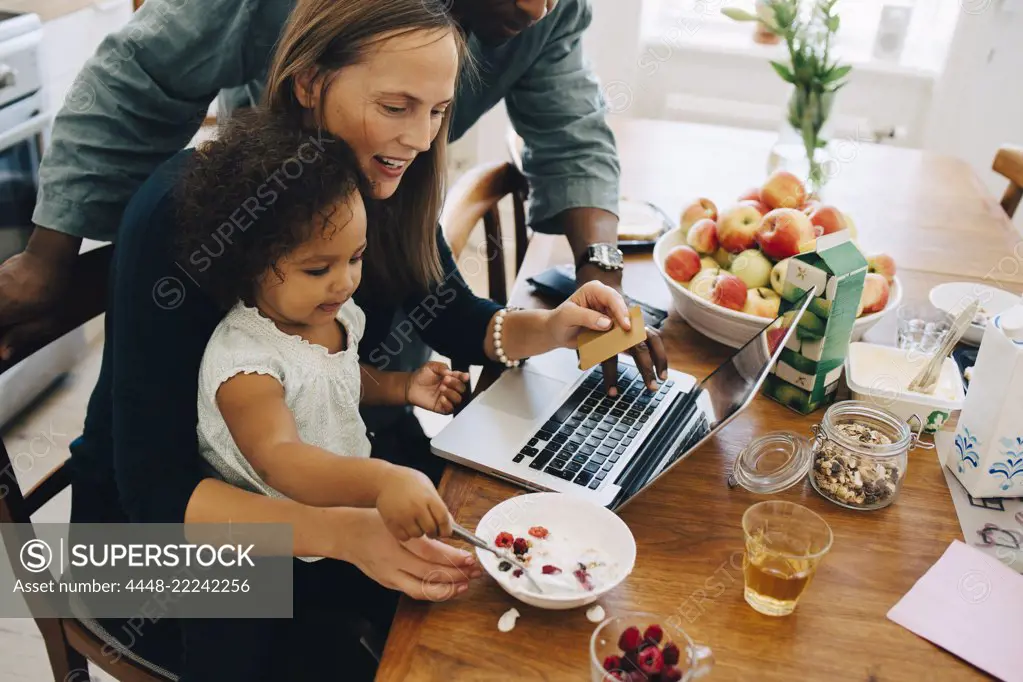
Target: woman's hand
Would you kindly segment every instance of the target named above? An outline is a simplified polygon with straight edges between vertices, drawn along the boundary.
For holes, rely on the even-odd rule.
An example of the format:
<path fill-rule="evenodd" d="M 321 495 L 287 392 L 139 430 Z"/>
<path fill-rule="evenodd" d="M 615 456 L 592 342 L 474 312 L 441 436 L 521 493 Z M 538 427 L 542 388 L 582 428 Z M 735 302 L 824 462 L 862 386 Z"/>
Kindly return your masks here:
<path fill-rule="evenodd" d="M 349 561 L 377 583 L 419 600 L 444 601 L 466 591 L 470 580 L 482 576 L 482 571 L 472 554 L 435 540 L 423 537 L 400 543 L 388 530 L 381 516 L 373 510 L 365 510 L 367 518 L 364 523 L 359 523 L 356 532 L 348 539 L 344 560 Z"/>
<path fill-rule="evenodd" d="M 454 371 L 442 362 L 430 361 L 409 375 L 406 393 L 406 400 L 408 404 L 442 414 L 450 414 L 462 401 L 470 380 L 468 373 Z"/>
<path fill-rule="evenodd" d="M 394 466 L 382 483 L 376 502 L 376 508 L 384 522 L 387 530 L 400 542 L 423 536 L 436 537 L 446 537 L 452 534 L 452 522 L 450 513 L 431 481 L 425 474 L 409 467 Z"/>
<path fill-rule="evenodd" d="M 604 331 L 610 328 L 612 319 L 627 331 L 631 329 L 631 320 L 626 302 L 620 293 L 611 287 L 596 281 L 589 281 L 582 285 L 573 295 L 554 310 L 549 320 L 549 330 L 555 345 L 572 348 L 576 347 L 579 333 L 585 329 Z M 667 378 L 667 357 L 663 343 L 657 331 L 648 327 L 646 340 L 629 349 L 646 384 L 652 390 L 657 390 L 658 378 L 663 379 Z M 609 395 L 616 395 L 617 359 L 612 357 L 602 365 L 605 387 Z"/>

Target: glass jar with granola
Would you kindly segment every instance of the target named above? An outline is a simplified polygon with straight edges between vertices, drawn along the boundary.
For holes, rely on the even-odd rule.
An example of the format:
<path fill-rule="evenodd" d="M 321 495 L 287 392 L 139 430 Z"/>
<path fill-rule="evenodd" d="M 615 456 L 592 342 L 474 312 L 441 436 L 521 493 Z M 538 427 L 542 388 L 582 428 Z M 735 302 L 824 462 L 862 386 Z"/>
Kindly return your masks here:
<path fill-rule="evenodd" d="M 813 462 L 809 474 L 811 484 L 822 496 L 843 507 L 861 510 L 871 510 L 883 508 L 895 501 L 905 477 L 909 450 L 916 446 L 922 424 L 917 416 L 912 417 L 920 423 L 915 433 L 908 424 L 886 410 L 866 402 L 858 401 L 844 401 L 832 405 L 826 412 L 820 425 L 814 426 Z"/>

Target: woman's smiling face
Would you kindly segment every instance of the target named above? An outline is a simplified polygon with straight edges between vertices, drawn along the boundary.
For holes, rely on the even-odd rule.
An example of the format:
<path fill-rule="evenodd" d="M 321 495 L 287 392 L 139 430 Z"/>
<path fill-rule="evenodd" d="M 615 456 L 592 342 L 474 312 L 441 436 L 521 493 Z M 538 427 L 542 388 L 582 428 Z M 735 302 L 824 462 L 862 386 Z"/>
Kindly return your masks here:
<path fill-rule="evenodd" d="M 323 126 L 332 134 L 346 141 L 356 154 L 360 167 L 372 184 L 374 199 L 386 199 L 394 194 L 406 169 L 419 154 L 427 151 L 440 130 L 446 111 L 454 96 L 459 64 L 458 50 L 454 34 L 449 30 L 418 30 L 387 37 L 368 47 L 360 61 L 314 83 L 298 78 L 296 84 L 296 96 L 306 106 L 312 108 L 323 102 L 323 111 L 319 113 Z M 321 100 L 320 93 L 326 83 L 326 96 Z"/>

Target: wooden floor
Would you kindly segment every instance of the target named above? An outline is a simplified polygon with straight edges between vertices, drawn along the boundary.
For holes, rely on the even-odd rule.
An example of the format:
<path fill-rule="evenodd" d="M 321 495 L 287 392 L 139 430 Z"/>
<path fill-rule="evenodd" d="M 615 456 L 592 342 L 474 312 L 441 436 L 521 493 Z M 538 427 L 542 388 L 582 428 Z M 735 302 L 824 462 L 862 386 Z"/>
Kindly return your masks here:
<path fill-rule="evenodd" d="M 18 469 L 18 477 L 23 488 L 31 486 L 58 463 L 69 456 L 68 444 L 81 433 L 88 399 L 98 376 L 101 361 L 103 337 L 102 319 L 97 319 L 86 326 L 88 350 L 73 371 L 0 433 L 12 459 L 20 452 L 30 452 L 30 443 L 36 438 L 35 453 L 40 451 L 38 435 L 48 436 L 55 445 L 37 457 L 16 459 L 24 470 Z M 0 619 L 0 682 L 43 682 L 53 678 L 39 630 L 31 619 Z M 482 229 L 478 229 L 462 254 L 462 271 L 470 286 L 481 295 L 487 295 L 486 271 L 476 267 L 465 267 L 467 260 L 477 253 L 476 246 L 482 242 Z M 37 522 L 66 522 L 70 513 L 70 491 L 65 491 L 32 518 Z M 416 409 L 428 435 L 435 435 L 450 418 Z M 93 666 L 90 671 L 95 682 L 108 682 L 114 679 Z M 506 216 L 503 224 L 512 225 L 509 206 Z M 512 272 L 510 262 L 505 271 Z"/>

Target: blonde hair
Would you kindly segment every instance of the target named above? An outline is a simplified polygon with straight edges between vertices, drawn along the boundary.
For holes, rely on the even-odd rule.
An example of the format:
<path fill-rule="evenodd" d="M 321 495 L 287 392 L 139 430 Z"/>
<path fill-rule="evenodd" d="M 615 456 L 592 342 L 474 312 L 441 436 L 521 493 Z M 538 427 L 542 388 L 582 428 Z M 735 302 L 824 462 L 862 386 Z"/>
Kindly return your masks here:
<path fill-rule="evenodd" d="M 461 65 L 467 54 L 466 43 L 458 25 L 447 10 L 445 0 L 300 0 L 292 12 L 278 45 L 270 68 L 264 99 L 266 107 L 290 118 L 296 127 L 307 120 L 308 110 L 298 99 L 295 88 L 297 78 L 313 73 L 312 82 L 322 81 L 320 113 L 333 74 L 345 67 L 358 63 L 372 46 L 383 40 L 418 31 L 450 31 L 455 37 Z M 452 107 L 448 107 L 438 134 L 428 151 L 420 154 L 407 170 L 394 195 L 379 204 L 379 220 L 367 229 L 367 253 L 363 286 L 377 297 L 394 300 L 416 292 L 427 292 L 442 276 L 437 243 L 437 225 L 445 193 L 447 135 Z"/>

